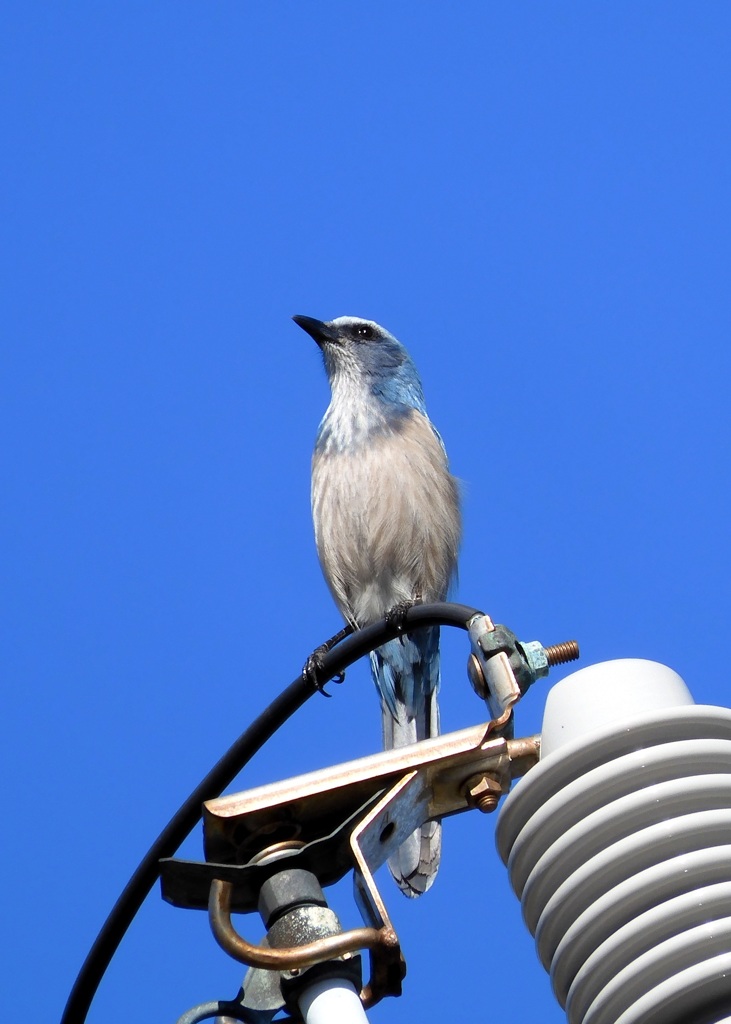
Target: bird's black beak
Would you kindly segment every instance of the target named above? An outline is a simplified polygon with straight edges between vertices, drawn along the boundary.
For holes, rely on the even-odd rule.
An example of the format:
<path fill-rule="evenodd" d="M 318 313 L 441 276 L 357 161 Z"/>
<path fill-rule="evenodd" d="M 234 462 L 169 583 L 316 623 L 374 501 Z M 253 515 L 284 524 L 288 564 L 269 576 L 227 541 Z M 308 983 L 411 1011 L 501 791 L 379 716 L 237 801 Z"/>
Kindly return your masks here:
<path fill-rule="evenodd" d="M 302 315 L 294 315 L 292 318 L 294 322 L 309 334 L 320 347 L 325 342 L 335 340 L 335 332 L 327 323 L 314 318 Z"/>

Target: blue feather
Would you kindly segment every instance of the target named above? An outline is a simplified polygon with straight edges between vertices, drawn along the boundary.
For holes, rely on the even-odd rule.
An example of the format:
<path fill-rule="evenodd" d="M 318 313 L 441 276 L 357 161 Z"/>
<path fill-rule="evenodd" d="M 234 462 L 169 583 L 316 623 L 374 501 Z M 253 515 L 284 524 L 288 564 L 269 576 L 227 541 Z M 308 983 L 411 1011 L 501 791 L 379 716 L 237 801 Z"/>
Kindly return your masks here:
<path fill-rule="evenodd" d="M 374 683 L 389 712 L 396 718 L 399 703 L 405 705 L 408 715 L 413 718 L 424 703 L 424 697 L 437 691 L 439 687 L 439 629 L 436 627 L 417 631 L 390 641 L 370 654 L 371 667 Z"/>

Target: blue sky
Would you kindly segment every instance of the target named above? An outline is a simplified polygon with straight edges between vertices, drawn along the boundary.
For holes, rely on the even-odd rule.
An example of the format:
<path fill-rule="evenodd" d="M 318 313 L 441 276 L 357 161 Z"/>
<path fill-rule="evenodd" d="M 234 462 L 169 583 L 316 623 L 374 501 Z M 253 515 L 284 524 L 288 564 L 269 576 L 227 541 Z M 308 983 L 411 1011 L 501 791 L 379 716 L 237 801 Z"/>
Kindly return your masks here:
<path fill-rule="evenodd" d="M 4 143 L 1 392 L 3 716 L 5 1014 L 32 1022 L 56 1020 L 88 948 L 131 871 L 171 814 L 232 740 L 298 672 L 308 652 L 339 626 L 314 553 L 309 508 L 309 452 L 329 395 L 317 349 L 288 317 L 352 314 L 379 320 L 408 346 L 422 374 L 428 405 L 464 486 L 465 531 L 458 595 L 531 640 L 580 639 L 584 663 L 635 655 L 667 662 L 685 678 L 699 702 L 727 704 L 729 381 L 731 215 L 731 11 L 725 4 L 646 3 L 232 3 L 6 4 L 0 30 L 0 123 Z M 441 876 L 425 899 L 407 903 L 384 878 L 386 896 L 409 964 L 404 995 L 373 1010 L 373 1022 L 489 1017 L 510 1007 L 519 1019 L 563 1020 L 494 850 L 494 820 L 474 812 L 446 822 Z M 88 1021 L 171 1020 L 198 1001 L 234 995 L 241 973 L 216 947 L 203 915 L 167 908 L 154 892 L 130 931 L 98 994 Z M 364 666 L 356 668 L 332 701 L 314 699 L 252 764 L 237 789 L 372 752 L 380 741 L 378 705 Z M 445 730 L 477 723 L 484 715 L 466 680 L 464 636 L 444 640 L 442 716 Z M 540 729 L 545 681 L 517 709 L 518 734 Z M 352 916 L 345 889 L 336 894 L 343 918 Z M 201 856 L 199 829 L 183 850 Z"/>

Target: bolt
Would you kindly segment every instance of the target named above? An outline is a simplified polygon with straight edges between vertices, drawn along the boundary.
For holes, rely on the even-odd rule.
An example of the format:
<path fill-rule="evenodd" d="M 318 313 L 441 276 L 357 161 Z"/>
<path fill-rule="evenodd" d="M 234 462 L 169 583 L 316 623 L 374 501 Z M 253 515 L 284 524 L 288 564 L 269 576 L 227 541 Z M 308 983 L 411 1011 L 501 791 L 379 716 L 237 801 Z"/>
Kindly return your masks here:
<path fill-rule="evenodd" d="M 580 655 L 578 642 L 574 640 L 544 647 L 549 666 L 557 665 L 573 661 L 578 659 Z"/>
<path fill-rule="evenodd" d="M 495 810 L 503 791 L 501 783 L 495 776 L 487 774 L 473 776 L 467 780 L 464 791 L 466 800 L 469 806 L 476 808 L 483 813 L 490 813 Z"/>

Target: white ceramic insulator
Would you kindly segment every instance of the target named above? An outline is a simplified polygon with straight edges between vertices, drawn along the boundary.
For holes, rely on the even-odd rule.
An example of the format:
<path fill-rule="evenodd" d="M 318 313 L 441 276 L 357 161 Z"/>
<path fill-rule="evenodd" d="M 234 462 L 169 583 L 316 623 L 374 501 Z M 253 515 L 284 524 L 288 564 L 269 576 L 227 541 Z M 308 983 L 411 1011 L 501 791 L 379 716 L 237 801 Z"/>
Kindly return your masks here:
<path fill-rule="evenodd" d="M 352 984 L 342 979 L 323 979 L 306 988 L 299 999 L 299 1005 L 305 1024 L 367 1024 L 367 1018 L 360 998 Z"/>
<path fill-rule="evenodd" d="M 695 704 L 681 677 L 665 666 L 642 660 L 620 660 L 592 666 L 568 676 L 549 692 L 543 723 L 541 762 L 520 781 L 504 803 L 498 819 L 497 843 L 541 960 L 550 973 L 554 991 L 571 1024 L 716 1024 L 731 1022 L 731 710 Z"/>

